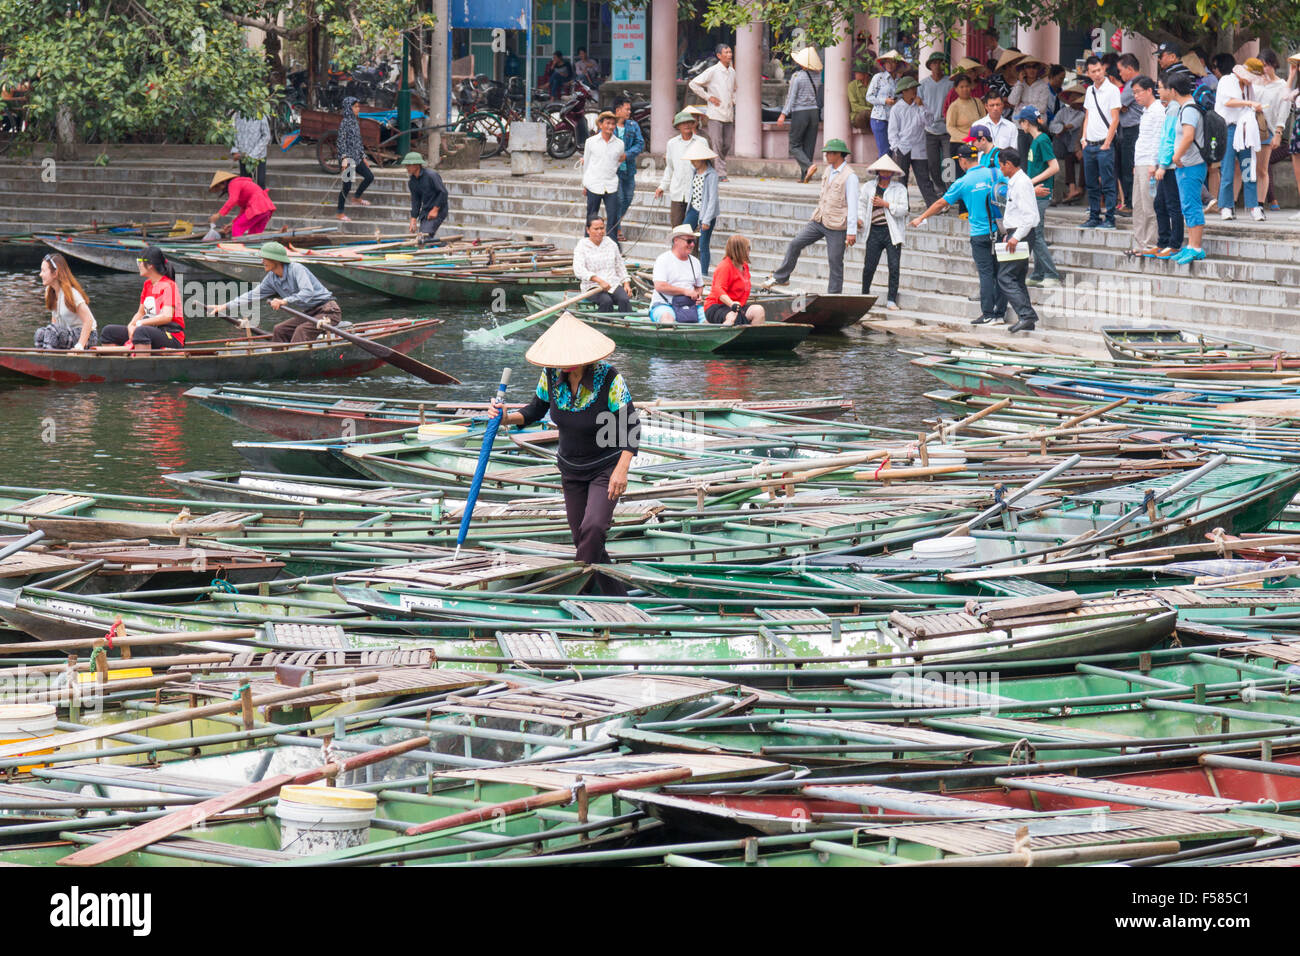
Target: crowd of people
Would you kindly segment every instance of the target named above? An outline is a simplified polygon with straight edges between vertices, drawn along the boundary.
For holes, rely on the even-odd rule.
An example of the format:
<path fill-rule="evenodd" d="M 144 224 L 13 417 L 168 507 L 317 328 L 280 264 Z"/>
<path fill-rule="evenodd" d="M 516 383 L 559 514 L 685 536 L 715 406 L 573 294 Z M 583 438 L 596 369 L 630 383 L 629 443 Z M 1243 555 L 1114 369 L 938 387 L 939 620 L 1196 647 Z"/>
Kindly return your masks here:
<path fill-rule="evenodd" d="M 1007 321 L 1015 332 L 1034 328 L 1038 320 L 1026 289 L 1062 284 L 1045 229 L 1050 207 L 1088 202 L 1083 229 L 1115 229 L 1117 216 L 1133 218 L 1129 255 L 1188 263 L 1205 258 L 1204 217 L 1217 208 L 1222 219 L 1235 219 L 1237 204 L 1257 222 L 1277 208 L 1268 166 L 1290 155 L 1300 176 L 1300 124 L 1292 109 L 1300 104 L 1300 53 L 1289 57 L 1289 80 L 1278 73 L 1282 62 L 1271 49 L 1238 63 L 1230 54 L 1211 57 L 1164 42 L 1156 51 L 1157 69 L 1146 75 L 1132 53 L 1087 57 L 1082 75 L 997 43 L 984 64 L 966 57 L 951 66 L 941 51 L 928 55 L 921 78 L 896 49 L 857 61 L 845 94 L 852 128 L 873 138 L 878 155 L 860 184 L 844 139 L 832 138 L 815 154 L 825 97 L 820 56 L 814 48 L 798 49 L 778 125 L 789 124 L 789 152 L 804 183 L 821 173 L 820 195 L 812 217 L 797 230 L 780 265 L 760 285 L 778 290 L 787 284 L 805 247 L 825 242 L 829 265 L 828 293 L 842 293 L 845 250 L 862 239 L 865 248 L 862 292 L 869 293 L 881 258 L 889 269 L 885 309 L 896 310 L 905 231 L 947 210 L 965 219 L 980 289 L 980 312 L 972 324 Z M 687 299 L 707 283 L 713 235 L 723 217 L 726 152 L 731 146 L 736 86 L 730 47 L 720 46 L 717 64 L 689 86 L 706 104 L 677 113 L 655 198 L 667 195 L 675 246 L 657 262 L 652 318 L 664 321 L 745 321 L 746 309 L 692 309 Z M 635 190 L 626 190 L 613 205 L 611 179 L 601 188 L 589 165 L 585 178 L 589 235 L 601 201 L 607 205 L 603 222 L 621 223 Z M 630 142 L 644 148 L 644 133 L 616 133 L 603 127 L 589 142 L 597 170 L 631 154 Z M 611 269 L 602 279 L 608 308 L 627 309 L 616 288 L 623 274 Z M 732 241 L 720 269 L 747 276 L 748 254 L 732 257 Z M 925 211 L 909 221 L 908 185 L 914 177 Z M 626 237 L 611 227 L 616 246 Z"/>

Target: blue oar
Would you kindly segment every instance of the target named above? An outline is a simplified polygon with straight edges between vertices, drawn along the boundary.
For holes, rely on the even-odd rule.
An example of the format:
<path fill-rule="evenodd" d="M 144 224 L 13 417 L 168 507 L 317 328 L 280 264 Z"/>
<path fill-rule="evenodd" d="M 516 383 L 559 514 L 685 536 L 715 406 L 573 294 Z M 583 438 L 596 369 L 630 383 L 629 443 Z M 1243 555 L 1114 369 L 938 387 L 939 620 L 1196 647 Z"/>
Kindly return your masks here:
<path fill-rule="evenodd" d="M 458 557 L 460 549 L 466 539 L 473 512 L 498 430 L 502 419 L 506 413 L 503 408 L 501 415 L 491 416 L 486 423 L 479 457 L 473 479 L 469 488 L 462 518 L 458 531 L 456 549 L 454 557 Z M 503 369 L 501 380 L 496 395 L 498 401 L 503 403 L 512 370 L 508 367 Z"/>

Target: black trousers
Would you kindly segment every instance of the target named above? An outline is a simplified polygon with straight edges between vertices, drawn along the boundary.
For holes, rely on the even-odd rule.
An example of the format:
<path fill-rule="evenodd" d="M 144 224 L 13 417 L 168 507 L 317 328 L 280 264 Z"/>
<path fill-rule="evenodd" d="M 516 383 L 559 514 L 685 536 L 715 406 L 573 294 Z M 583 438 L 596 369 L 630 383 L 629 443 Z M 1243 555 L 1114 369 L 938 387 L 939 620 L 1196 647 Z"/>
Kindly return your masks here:
<path fill-rule="evenodd" d="M 862 275 L 862 291 L 864 295 L 869 293 L 873 277 L 878 265 L 882 252 L 886 253 L 888 268 L 888 301 L 896 301 L 898 296 L 901 256 L 901 243 L 892 243 L 887 224 L 873 224 L 867 234 L 864 265 Z"/>
<path fill-rule="evenodd" d="M 999 261 L 997 268 L 997 281 L 1000 292 L 1020 320 L 1036 324 L 1038 316 L 1031 303 L 1026 284 L 1029 261 L 1027 257 L 1018 259 Z"/>
<path fill-rule="evenodd" d="M 613 285 L 610 291 L 597 293 L 591 300 L 597 310 L 603 312 L 616 311 L 626 313 L 631 311 L 631 306 L 627 292 L 622 285 Z"/>
<path fill-rule="evenodd" d="M 949 135 L 946 131 L 940 134 L 926 132 L 927 167 L 926 171 L 935 197 L 940 196 L 946 191 L 948 184 L 943 183 L 943 169 L 944 161 L 951 156 Z M 934 200 L 927 200 L 928 205 Z"/>
<path fill-rule="evenodd" d="M 814 109 L 808 110 L 797 110 L 789 116 L 790 127 L 788 138 L 790 156 L 798 163 L 801 180 L 806 175 L 809 168 L 814 162 L 815 149 L 821 111 Z"/>
<path fill-rule="evenodd" d="M 970 237 L 969 241 L 979 280 L 980 288 L 981 316 L 1001 319 L 1006 313 L 1007 299 L 998 282 L 998 264 L 993 252 L 994 239 L 988 235 L 979 237 Z"/>
<path fill-rule="evenodd" d="M 607 234 L 617 242 L 617 227 L 621 217 L 619 198 L 617 187 L 613 192 L 606 194 L 598 194 L 588 190 L 586 194 L 586 219 L 590 219 L 599 212 L 603 200 L 605 208 L 605 219 L 607 226 Z"/>
<path fill-rule="evenodd" d="M 353 177 L 344 176 L 343 185 L 340 191 L 337 202 L 337 210 L 340 214 L 344 211 L 346 200 L 351 190 L 353 178 L 360 179 L 361 183 L 356 192 L 356 198 L 360 199 L 366 190 L 374 180 L 374 176 L 363 158 L 357 165 Z"/>
<path fill-rule="evenodd" d="M 163 331 L 162 327 L 150 325 L 138 325 L 131 337 L 132 344 L 147 345 L 155 349 L 171 349 L 182 348 L 181 344 Z M 108 345 L 120 346 L 127 344 L 128 326 L 115 324 L 104 326 L 100 333 L 101 343 Z"/>
<path fill-rule="evenodd" d="M 1158 234 L 1157 244 L 1162 248 L 1181 248 L 1184 237 L 1184 222 L 1175 172 L 1170 168 L 1159 182 L 1154 204 Z"/>
<path fill-rule="evenodd" d="M 1133 207 L 1133 182 L 1135 158 L 1135 149 L 1139 131 L 1139 126 L 1125 127 L 1121 126 L 1117 133 L 1115 144 L 1119 149 L 1116 158 L 1118 165 L 1117 174 L 1123 193 L 1125 203 L 1131 210 Z"/>
<path fill-rule="evenodd" d="M 607 534 L 612 522 L 616 502 L 608 498 L 608 483 L 613 471 L 613 465 L 589 480 L 561 475 L 566 514 L 576 550 L 576 559 L 583 564 L 607 564 L 612 562 L 605 545 Z M 619 581 L 604 574 L 596 573 L 591 583 L 604 595 L 626 595 L 626 589 Z"/>

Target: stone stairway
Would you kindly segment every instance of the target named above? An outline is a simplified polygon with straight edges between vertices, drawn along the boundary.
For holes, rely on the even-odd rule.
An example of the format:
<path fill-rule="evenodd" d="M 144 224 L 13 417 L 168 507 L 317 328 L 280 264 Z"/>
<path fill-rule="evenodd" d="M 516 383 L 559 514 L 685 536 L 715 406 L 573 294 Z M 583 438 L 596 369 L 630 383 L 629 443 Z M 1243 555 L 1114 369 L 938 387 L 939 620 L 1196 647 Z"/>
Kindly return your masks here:
<path fill-rule="evenodd" d="M 1087 210 L 1061 206 L 1048 211 L 1048 235 L 1064 286 L 1032 291 L 1044 333 L 1082 340 L 1105 324 L 1150 323 L 1245 339 L 1278 348 L 1299 349 L 1300 226 L 1285 211 L 1266 222 L 1209 220 L 1205 236 L 1210 259 L 1187 266 L 1125 256 L 1132 239 L 1125 218 L 1117 230 L 1081 230 Z M 220 161 L 189 158 L 114 161 L 105 166 L 61 163 L 54 183 L 43 181 L 38 164 L 0 164 L 0 232 L 79 223 L 186 219 L 201 227 L 220 204 L 205 188 Z M 442 232 L 473 237 L 528 236 L 567 248 L 581 235 L 583 211 L 578 171 L 571 162 L 551 162 L 542 174 L 514 179 L 504 163 L 444 174 L 452 194 L 451 215 Z M 978 282 L 969 256 L 965 222 L 950 214 L 936 217 L 906 235 L 898 313 L 879 311 L 887 326 L 926 325 L 987 337 L 989 330 L 967 324 L 977 312 Z M 371 207 L 347 206 L 352 223 L 340 224 L 333 218 L 337 181 L 322 173 L 313 161 L 273 159 L 268 176 L 278 226 L 337 225 L 354 236 L 405 233 L 409 207 L 402 170 L 379 170 L 367 196 Z M 720 259 L 726 238 L 737 231 L 751 238 L 754 276 L 765 276 L 779 263 L 789 237 L 813 210 L 817 187 L 788 181 L 733 177 L 723 188 L 714 262 Z M 648 264 L 668 245 L 667 201 L 653 199 L 654 175 L 645 175 L 624 227 L 628 260 Z M 821 246 L 805 251 L 792 285 L 823 290 L 828 271 Z M 863 253 L 861 245 L 846 254 L 846 292 L 860 288 Z M 886 277 L 883 259 L 872 288 L 883 299 Z M 913 212 L 920 212 L 921 200 L 913 189 Z"/>

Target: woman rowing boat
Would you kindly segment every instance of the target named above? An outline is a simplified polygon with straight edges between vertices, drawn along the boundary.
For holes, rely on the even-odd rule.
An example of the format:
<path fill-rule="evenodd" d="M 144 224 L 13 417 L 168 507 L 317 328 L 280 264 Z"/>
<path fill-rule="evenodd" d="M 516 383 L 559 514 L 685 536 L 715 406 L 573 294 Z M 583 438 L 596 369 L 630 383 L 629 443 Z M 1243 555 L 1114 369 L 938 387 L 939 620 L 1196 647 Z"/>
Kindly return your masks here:
<path fill-rule="evenodd" d="M 141 293 L 139 308 L 127 325 L 108 325 L 102 330 L 100 351 L 118 351 L 178 348 L 184 345 L 184 318 L 180 295 L 174 277 L 174 270 L 159 248 L 150 245 L 137 261 L 140 274 L 145 280 Z"/>
<path fill-rule="evenodd" d="M 629 466 L 639 446 L 639 418 L 624 379 L 610 363 L 603 361 L 615 348 L 614 341 L 566 312 L 526 351 L 526 361 L 543 368 L 532 401 L 521 410 L 505 414 L 501 421 L 507 425 L 529 425 L 549 414 L 559 433 L 557 461 L 562 479 L 566 513 L 579 561 L 588 564 L 608 564 L 611 560 L 605 546 L 616 503 L 627 487 Z M 592 582 L 605 595 L 623 595 L 627 592 L 618 581 L 597 572 Z M 504 407 L 494 398 L 492 415 L 503 415 Z"/>
<path fill-rule="evenodd" d="M 98 345 L 99 341 L 95 320 L 82 287 L 72 273 L 65 257 L 58 253 L 50 253 L 43 258 L 40 269 L 41 280 L 44 287 L 45 306 L 50 312 L 50 323 L 38 329 L 34 337 L 34 346 L 39 349 L 60 350 L 80 350 Z"/>

